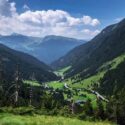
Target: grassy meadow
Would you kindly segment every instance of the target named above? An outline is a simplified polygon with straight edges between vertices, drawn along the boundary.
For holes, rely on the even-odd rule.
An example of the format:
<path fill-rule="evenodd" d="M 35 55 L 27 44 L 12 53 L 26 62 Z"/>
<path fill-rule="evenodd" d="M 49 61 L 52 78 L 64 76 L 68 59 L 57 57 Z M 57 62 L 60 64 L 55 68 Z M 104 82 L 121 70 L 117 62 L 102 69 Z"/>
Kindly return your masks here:
<path fill-rule="evenodd" d="M 38 115 L 28 116 L 29 115 L 24 116 L 18 115 L 10 114 L 4 113 L 6 114 L 0 114 L 0 125 L 116 125 L 108 122 L 103 121 L 105 122 L 93 122 L 78 120 L 79 119 L 66 118 L 58 116 L 50 116 L 40 115 L 42 116 Z"/>

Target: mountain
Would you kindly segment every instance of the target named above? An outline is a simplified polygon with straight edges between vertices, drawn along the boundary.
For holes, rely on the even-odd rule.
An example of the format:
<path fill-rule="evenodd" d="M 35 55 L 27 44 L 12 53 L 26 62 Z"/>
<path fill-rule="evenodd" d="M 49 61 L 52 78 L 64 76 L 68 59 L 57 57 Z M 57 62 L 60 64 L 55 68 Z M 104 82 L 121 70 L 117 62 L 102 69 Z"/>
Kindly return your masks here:
<path fill-rule="evenodd" d="M 18 34 L 14 33 L 14 34 L 7 36 L 0 36 L 0 43 L 1 43 L 13 49 L 28 53 L 29 54 L 36 57 L 38 59 L 48 64 L 49 64 L 63 56 L 72 49 L 80 45 L 86 41 L 83 40 L 79 40 L 71 38 L 68 38 L 60 36 L 55 36 L 53 35 L 44 37 L 44 38 L 31 37 Z"/>
<path fill-rule="evenodd" d="M 52 67 L 56 69 L 63 68 L 68 66 L 72 66 L 71 67 L 67 72 L 67 77 L 69 77 L 73 76 L 77 74 L 81 74 L 80 75 L 83 79 L 97 73 L 98 69 L 106 62 L 109 61 L 122 54 L 125 52 L 125 19 L 119 23 L 111 25 L 107 27 L 99 34 L 93 39 L 90 41 L 80 46 L 75 48 L 69 52 L 66 56 L 62 57 L 58 60 L 53 63 L 52 62 Z"/>
<path fill-rule="evenodd" d="M 33 57 L 29 55 L 28 54 L 13 50 L 9 48 L 4 45 L 0 44 L 0 56 L 3 61 L 2 61 L 5 68 L 5 73 L 8 78 L 13 76 L 13 75 L 15 72 L 17 64 L 19 64 L 19 66 L 23 79 L 29 79 L 32 74 L 34 73 L 37 80 L 42 81 L 48 81 L 57 79 L 56 75 L 52 73 L 52 70 L 45 64 L 34 57 Z"/>
<path fill-rule="evenodd" d="M 111 96 L 119 93 L 120 95 L 121 91 L 122 93 L 123 91 L 125 96 L 125 82 L 124 84 L 125 78 L 125 55 L 124 53 L 124 57 L 118 66 L 112 70 L 110 70 L 107 72 L 106 73 L 102 79 L 100 80 L 100 84 L 99 89 L 100 93 L 104 94 L 105 95 Z"/>
<path fill-rule="evenodd" d="M 30 46 L 30 45 L 41 42 L 41 38 L 33 37 L 25 36 L 20 34 L 14 33 L 12 35 L 4 36 L 1 35 L 0 38 L 0 43 L 1 43 L 13 49 L 15 49 L 21 51 L 27 52 L 33 48 L 28 47 Z"/>
<path fill-rule="evenodd" d="M 39 45 L 36 50 L 36 54 L 38 55 L 41 51 L 41 54 L 37 57 L 42 59 L 45 61 L 43 62 L 50 63 L 56 60 L 67 53 L 69 51 L 75 47 L 78 46 L 84 42 L 85 41 L 75 39 L 69 38 L 58 36 L 48 36 L 44 38 L 43 37 L 43 42 L 40 44 Z"/>

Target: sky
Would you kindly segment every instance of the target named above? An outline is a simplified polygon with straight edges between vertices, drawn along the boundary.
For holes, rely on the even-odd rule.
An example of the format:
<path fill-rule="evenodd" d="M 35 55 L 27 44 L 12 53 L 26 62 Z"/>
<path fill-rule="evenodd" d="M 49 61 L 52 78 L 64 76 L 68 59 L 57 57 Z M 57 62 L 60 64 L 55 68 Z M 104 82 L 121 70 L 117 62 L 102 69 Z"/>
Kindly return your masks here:
<path fill-rule="evenodd" d="M 125 2 L 125 0 L 0 0 L 0 34 L 3 35 L 9 35 L 13 33 L 23 34 L 24 35 L 38 37 L 43 37 L 47 35 L 56 35 L 75 38 L 79 39 L 83 39 L 87 40 L 91 39 L 99 33 L 102 29 L 111 24 L 117 23 L 118 22 L 124 18 L 125 6 L 124 8 Z"/>

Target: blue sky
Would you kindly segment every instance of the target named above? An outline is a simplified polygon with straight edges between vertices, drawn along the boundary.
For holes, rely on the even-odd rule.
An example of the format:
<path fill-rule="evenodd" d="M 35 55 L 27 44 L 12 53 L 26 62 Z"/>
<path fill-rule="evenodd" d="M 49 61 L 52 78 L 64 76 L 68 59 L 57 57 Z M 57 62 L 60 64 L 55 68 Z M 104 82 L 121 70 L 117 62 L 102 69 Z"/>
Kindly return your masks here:
<path fill-rule="evenodd" d="M 115 19 L 119 18 L 124 17 L 125 13 L 125 0 L 13 0 L 17 3 L 18 12 L 19 11 L 21 11 L 23 5 L 26 4 L 33 10 L 46 10 L 51 9 L 55 10 L 57 9 L 66 11 L 75 16 L 79 16 L 85 14 L 85 15 L 89 15 L 93 17 L 95 17 L 103 21 L 105 22 L 103 23 L 113 23 Z"/>
<path fill-rule="evenodd" d="M 26 29 L 18 30 L 20 29 L 14 29 L 10 32 L 16 32 L 27 35 L 29 30 L 29 35 L 39 36 L 52 35 L 61 35 L 69 37 L 73 37 L 83 39 L 90 39 L 92 38 L 102 30 L 106 26 L 119 21 L 123 18 L 124 18 L 125 6 L 124 8 L 125 2 L 125 0 L 10 0 L 8 3 L 10 4 L 14 2 L 13 8 L 15 7 L 14 13 L 18 14 L 17 15 L 18 20 L 14 20 L 13 16 L 12 18 L 11 16 L 11 23 L 12 19 L 18 24 L 23 21 L 24 26 L 27 26 L 27 32 Z M 32 30 L 35 29 L 36 28 L 32 25 L 37 26 L 37 30 Z M 68 30 L 73 32 L 69 34 Z M 61 15 L 60 18 L 56 18 L 60 15 Z M 47 23 L 52 20 L 52 23 Z M 0 0 L 1 2 L 7 0 Z M 51 13 L 53 16 L 50 18 Z M 42 14 L 44 10 L 45 14 Z M 41 27 L 44 30 L 40 30 Z M 37 17 L 39 16 L 37 15 L 43 15 L 41 16 Z M 3 9 L 6 6 L 4 5 Z M 32 17 L 32 20 L 29 19 Z M 11 9 L 11 4 L 10 7 Z"/>

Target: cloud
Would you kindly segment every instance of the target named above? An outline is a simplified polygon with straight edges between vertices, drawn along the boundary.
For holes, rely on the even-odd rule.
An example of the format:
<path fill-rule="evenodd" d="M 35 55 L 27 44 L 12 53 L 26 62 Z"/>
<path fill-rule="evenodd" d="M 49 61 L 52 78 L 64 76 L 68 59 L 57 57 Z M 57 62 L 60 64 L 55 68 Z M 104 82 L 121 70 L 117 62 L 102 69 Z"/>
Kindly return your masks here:
<path fill-rule="evenodd" d="M 89 35 L 93 37 L 101 32 L 99 31 L 101 30 L 93 30 L 87 29 L 83 29 L 82 32 L 85 36 L 83 36 L 87 38 L 85 39 L 89 39 Z"/>
<path fill-rule="evenodd" d="M 26 10 L 30 10 L 29 6 L 26 4 L 24 4 L 23 9 Z"/>
<path fill-rule="evenodd" d="M 0 0 L 0 1 L 4 3 L 0 3 L 0 34 L 4 34 L 5 35 L 10 34 L 14 32 L 26 35 L 33 36 L 37 36 L 42 37 L 48 35 L 60 35 L 70 37 L 80 38 L 85 39 L 89 39 L 93 37 L 97 34 L 100 32 L 98 31 L 96 27 L 100 24 L 100 21 L 98 19 L 90 17 L 91 16 L 83 16 L 78 18 L 78 17 L 71 16 L 70 13 L 67 12 L 62 10 L 47 10 L 31 11 L 27 5 L 24 5 L 23 9 L 24 8 L 28 10 L 20 14 L 16 11 L 15 3 L 10 3 L 9 1 L 5 0 Z"/>
<path fill-rule="evenodd" d="M 36 11 L 34 12 L 29 10 L 29 11 L 26 12 L 20 15 L 19 17 L 21 21 L 33 24 L 39 25 L 39 24 L 43 26 L 43 25 L 54 26 L 70 26 L 85 25 L 96 26 L 100 24 L 100 21 L 97 19 L 93 19 L 89 16 L 83 16 L 83 18 L 77 18 L 73 17 L 67 12 L 61 10 L 57 10 L 53 11 L 55 10 L 40 11 Z"/>
<path fill-rule="evenodd" d="M 97 19 L 93 19 L 89 16 L 83 16 L 83 18 L 82 19 L 84 24 L 87 25 L 96 26 L 100 24 L 100 21 Z"/>
<path fill-rule="evenodd" d="M 120 18 L 117 18 L 113 21 L 118 22 L 119 22 L 125 18 L 121 17 L 118 17 Z"/>
<path fill-rule="evenodd" d="M 15 4 L 16 3 L 12 2 L 10 4 L 8 0 L 0 0 L 0 15 L 5 16 L 12 16 L 16 14 L 16 9 Z"/>

